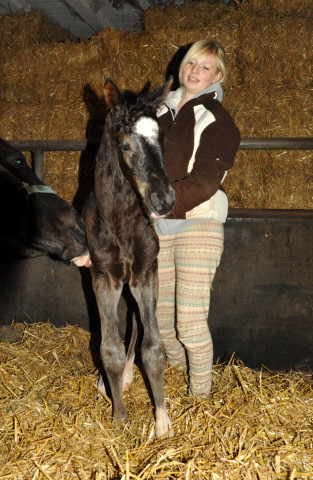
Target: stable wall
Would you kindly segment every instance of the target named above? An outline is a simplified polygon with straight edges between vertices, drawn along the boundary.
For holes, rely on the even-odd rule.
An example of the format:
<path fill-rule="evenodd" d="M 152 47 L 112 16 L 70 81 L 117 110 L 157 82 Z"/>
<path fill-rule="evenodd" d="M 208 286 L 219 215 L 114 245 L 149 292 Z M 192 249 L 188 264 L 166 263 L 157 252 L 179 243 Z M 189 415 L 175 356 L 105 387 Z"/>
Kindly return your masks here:
<path fill-rule="evenodd" d="M 313 293 L 313 211 L 304 218 L 255 218 L 229 219 L 225 225 L 225 251 L 214 281 L 209 322 L 214 342 L 215 361 L 226 361 L 234 354 L 248 366 L 257 368 L 262 364 L 273 369 L 285 370 L 299 368 L 313 368 L 313 331 L 312 327 Z M 9 324 L 13 321 L 44 322 L 48 320 L 57 326 L 71 324 L 92 330 L 98 328 L 98 316 L 90 281 L 89 271 L 64 264 L 33 252 L 34 257 L 24 258 L 9 257 L 1 248 L 0 267 L 0 324 Z M 127 309 L 129 298 L 126 290 L 125 298 L 120 301 L 121 334 L 126 316 L 131 313 Z M 134 303 L 130 302 L 130 311 Z"/>

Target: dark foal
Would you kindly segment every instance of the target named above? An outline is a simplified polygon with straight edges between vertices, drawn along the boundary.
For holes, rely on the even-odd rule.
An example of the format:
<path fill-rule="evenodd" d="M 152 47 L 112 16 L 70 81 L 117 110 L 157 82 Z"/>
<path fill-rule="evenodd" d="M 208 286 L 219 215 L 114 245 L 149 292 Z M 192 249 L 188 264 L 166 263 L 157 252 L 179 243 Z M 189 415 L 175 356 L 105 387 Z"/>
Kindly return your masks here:
<path fill-rule="evenodd" d="M 21 244 L 27 247 L 38 249 L 60 260 L 73 262 L 78 266 L 89 266 L 90 260 L 87 247 L 85 229 L 78 212 L 38 178 L 28 164 L 24 155 L 2 139 L 0 139 L 0 215 L 1 219 L 0 230 L 0 237 L 13 244 Z"/>
<path fill-rule="evenodd" d="M 110 79 L 105 86 L 105 99 L 111 110 L 105 121 L 104 130 L 96 160 L 94 188 L 87 201 L 83 212 L 92 265 L 91 270 L 93 285 L 101 320 L 101 358 L 111 389 L 113 404 L 113 417 L 116 422 L 123 422 L 127 417 L 123 397 L 123 390 L 132 380 L 135 339 L 133 335 L 126 359 L 125 347 L 119 335 L 117 307 L 124 283 L 128 283 L 131 291 L 138 304 L 143 328 L 143 337 L 141 347 L 142 362 L 150 383 L 155 404 L 156 424 L 155 429 L 157 437 L 171 433 L 171 423 L 166 411 L 163 382 L 165 358 L 163 346 L 160 337 L 155 314 L 156 301 L 155 292 L 157 265 L 158 241 L 150 220 L 151 216 L 165 216 L 171 212 L 176 195 L 170 185 L 163 166 L 163 158 L 156 115 L 157 107 L 165 97 L 169 87 L 159 89 L 142 99 L 129 91 L 121 93 Z M 103 380 L 100 374 L 98 388 L 100 392 L 105 393 Z"/>

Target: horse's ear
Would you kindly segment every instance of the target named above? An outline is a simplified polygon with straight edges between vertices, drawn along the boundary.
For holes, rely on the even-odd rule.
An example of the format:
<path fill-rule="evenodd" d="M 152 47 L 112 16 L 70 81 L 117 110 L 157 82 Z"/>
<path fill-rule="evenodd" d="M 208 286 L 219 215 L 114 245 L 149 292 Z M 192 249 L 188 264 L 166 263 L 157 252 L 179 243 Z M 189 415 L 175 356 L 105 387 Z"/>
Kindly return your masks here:
<path fill-rule="evenodd" d="M 118 104 L 120 103 L 121 98 L 121 94 L 118 88 L 110 78 L 108 78 L 105 83 L 104 89 L 104 93 L 105 101 L 109 108 L 113 108 Z"/>
<path fill-rule="evenodd" d="M 158 107 L 162 105 L 165 101 L 167 96 L 171 89 L 173 82 L 173 76 L 171 76 L 165 85 L 161 87 L 159 87 L 149 94 L 146 98 L 146 100 L 150 101 L 155 107 Z"/>
<path fill-rule="evenodd" d="M 165 85 L 164 88 L 163 94 L 163 98 L 161 104 L 162 102 L 163 104 L 167 97 L 169 92 L 170 92 L 173 85 L 174 79 L 173 75 L 171 75 Z"/>
<path fill-rule="evenodd" d="M 151 82 L 149 81 L 148 80 L 142 89 L 138 94 L 138 97 L 143 97 L 147 96 L 151 86 Z"/>

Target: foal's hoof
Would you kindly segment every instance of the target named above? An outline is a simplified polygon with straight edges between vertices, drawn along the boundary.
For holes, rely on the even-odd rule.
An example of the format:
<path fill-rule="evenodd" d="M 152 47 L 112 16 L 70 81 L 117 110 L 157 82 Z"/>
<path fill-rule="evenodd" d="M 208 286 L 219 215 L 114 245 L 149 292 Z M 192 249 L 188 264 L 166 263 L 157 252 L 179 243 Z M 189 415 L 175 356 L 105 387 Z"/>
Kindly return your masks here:
<path fill-rule="evenodd" d="M 125 367 L 123 372 L 122 385 L 123 390 L 127 390 L 132 382 L 134 377 L 133 372 L 133 365 L 126 362 Z"/>
<path fill-rule="evenodd" d="M 155 432 L 156 438 L 159 438 L 163 436 L 164 436 L 168 438 L 175 436 L 172 427 L 172 423 L 166 411 L 167 410 L 161 410 L 158 412 L 156 412 L 156 417 Z"/>
<path fill-rule="evenodd" d="M 105 385 L 101 374 L 100 374 L 97 386 L 98 392 L 99 393 L 105 396 L 107 395 Z"/>
<path fill-rule="evenodd" d="M 119 425 L 128 419 L 128 415 L 126 411 L 125 412 L 117 414 L 116 416 L 114 413 L 113 420 L 114 425 Z"/>

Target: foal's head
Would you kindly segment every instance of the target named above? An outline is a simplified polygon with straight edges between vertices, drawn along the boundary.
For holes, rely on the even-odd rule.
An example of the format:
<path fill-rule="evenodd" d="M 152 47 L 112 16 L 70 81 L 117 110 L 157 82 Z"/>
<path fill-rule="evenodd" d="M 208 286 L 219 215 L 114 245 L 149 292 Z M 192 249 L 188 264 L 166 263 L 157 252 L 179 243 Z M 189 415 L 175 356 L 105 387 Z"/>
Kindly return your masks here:
<path fill-rule="evenodd" d="M 165 216 L 171 212 L 175 199 L 175 193 L 168 180 L 164 167 L 162 142 L 160 136 L 156 113 L 158 105 L 163 101 L 170 87 L 170 83 L 144 97 L 139 97 L 134 93 L 127 91 L 121 93 L 111 80 L 107 80 L 105 87 L 105 96 L 106 102 L 111 109 L 110 115 L 107 120 L 111 126 L 111 131 L 115 137 L 118 155 L 122 171 L 141 197 L 150 215 Z"/>

